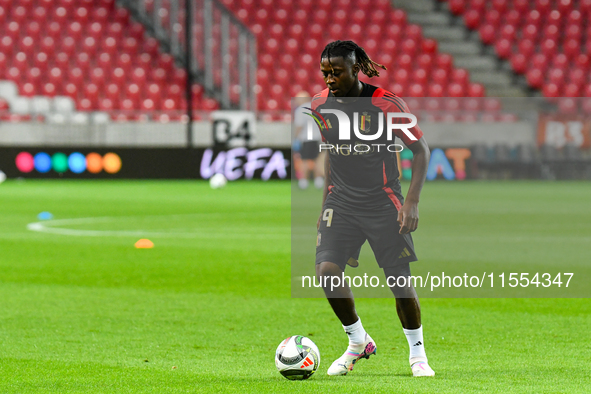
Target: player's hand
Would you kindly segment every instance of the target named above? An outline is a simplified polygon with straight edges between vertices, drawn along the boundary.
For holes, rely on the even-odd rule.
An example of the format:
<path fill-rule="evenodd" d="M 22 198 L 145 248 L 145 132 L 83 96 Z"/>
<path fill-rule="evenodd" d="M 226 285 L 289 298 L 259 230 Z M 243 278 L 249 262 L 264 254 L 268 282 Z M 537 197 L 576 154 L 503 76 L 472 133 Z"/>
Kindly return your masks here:
<path fill-rule="evenodd" d="M 418 226 L 419 214 L 418 208 L 418 204 L 416 203 L 405 202 L 398 213 L 398 217 L 397 220 L 400 226 L 399 234 L 407 234 L 416 230 Z"/>

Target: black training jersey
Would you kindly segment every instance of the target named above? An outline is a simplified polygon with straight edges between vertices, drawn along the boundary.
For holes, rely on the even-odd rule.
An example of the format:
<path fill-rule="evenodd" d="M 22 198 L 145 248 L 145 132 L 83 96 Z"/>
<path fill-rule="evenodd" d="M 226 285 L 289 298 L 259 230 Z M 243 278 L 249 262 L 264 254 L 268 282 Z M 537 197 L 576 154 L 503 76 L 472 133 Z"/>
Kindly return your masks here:
<path fill-rule="evenodd" d="M 343 203 L 356 209 L 370 209 L 392 204 L 399 210 L 401 206 L 402 195 L 400 190 L 399 175 L 395 150 L 400 148 L 395 146 L 394 138 L 387 140 L 387 113 L 410 113 L 406 104 L 401 98 L 384 89 L 364 83 L 360 101 L 356 98 L 336 98 L 327 89 L 313 97 L 311 110 L 318 118 L 325 148 L 329 148 L 330 173 L 329 198 L 333 201 Z M 322 109 L 331 110 L 340 110 L 346 114 L 350 123 L 350 140 L 339 140 L 339 122 L 336 114 L 322 113 Z M 379 131 L 379 117 L 382 117 L 382 136 L 375 140 L 362 140 L 355 135 L 354 126 L 360 134 L 374 135 Z M 416 141 L 399 129 L 394 129 L 392 133 L 408 146 Z M 408 129 L 408 132 L 418 140 L 423 134 L 418 125 Z M 395 123 L 406 123 L 410 121 L 406 119 L 395 121 Z"/>

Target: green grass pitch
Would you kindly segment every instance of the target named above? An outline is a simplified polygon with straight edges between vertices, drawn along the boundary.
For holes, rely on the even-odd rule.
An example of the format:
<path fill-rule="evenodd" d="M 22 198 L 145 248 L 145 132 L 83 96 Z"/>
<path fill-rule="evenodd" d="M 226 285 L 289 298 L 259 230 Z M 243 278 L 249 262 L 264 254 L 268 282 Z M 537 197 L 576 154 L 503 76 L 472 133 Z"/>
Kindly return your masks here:
<path fill-rule="evenodd" d="M 211 190 L 205 181 L 6 181 L 0 188 L 0 393 L 352 393 L 356 392 L 421 393 L 583 393 L 591 391 L 589 328 L 591 324 L 591 305 L 588 299 L 544 299 L 422 298 L 426 348 L 437 377 L 418 379 L 410 377 L 407 345 L 390 299 L 358 299 L 357 308 L 367 330 L 377 342 L 378 356 L 360 362 L 347 377 L 328 377 L 325 370 L 346 349 L 346 337 L 325 300 L 290 298 L 290 184 L 286 182 L 235 182 L 220 190 Z M 449 263 L 451 256 L 483 265 L 510 259 L 589 262 L 591 233 L 591 183 L 547 182 L 427 183 L 421 201 L 421 223 L 415 239 L 421 260 L 416 267 Z M 274 352 L 281 339 L 294 334 L 308 335 L 319 347 L 322 359 L 319 370 L 309 381 L 286 381 L 274 368 Z M 43 210 L 53 213 L 55 222 L 45 222 L 46 233 L 26 229 Z M 154 249 L 135 249 L 133 245 L 139 238 L 151 238 Z M 504 246 L 495 253 L 489 241 L 477 235 L 497 236 Z M 520 242 L 510 242 L 501 235 L 529 231 Z M 321 199 L 316 191 L 306 191 L 307 197 Z"/>

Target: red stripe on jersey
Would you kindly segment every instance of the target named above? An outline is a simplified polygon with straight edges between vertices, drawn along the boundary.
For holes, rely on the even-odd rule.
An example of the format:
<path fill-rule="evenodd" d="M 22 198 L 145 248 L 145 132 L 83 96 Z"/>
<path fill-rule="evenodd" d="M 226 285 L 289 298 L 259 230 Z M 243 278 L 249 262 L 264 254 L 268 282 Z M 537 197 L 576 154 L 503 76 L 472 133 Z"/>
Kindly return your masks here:
<path fill-rule="evenodd" d="M 385 163 L 383 160 L 383 177 L 384 187 L 387 183 L 387 177 L 385 167 Z"/>
<path fill-rule="evenodd" d="M 321 92 L 315 95 L 311 100 L 312 108 L 314 111 L 320 105 L 325 103 L 327 99 L 329 92 L 329 88 L 325 89 Z"/>
<path fill-rule="evenodd" d="M 379 108 L 384 112 L 400 112 L 411 113 L 403 99 L 393 93 L 381 88 L 377 88 L 372 95 L 372 104 Z M 411 140 L 406 134 L 399 130 L 394 130 L 394 134 L 404 142 L 407 146 L 417 141 L 415 140 Z M 418 140 L 424 135 L 418 124 L 409 130 L 412 135 Z"/>
<path fill-rule="evenodd" d="M 396 196 L 392 190 L 392 189 L 388 187 L 384 187 L 383 189 L 387 194 L 390 199 L 394 204 L 397 210 L 400 211 L 402 207 L 402 205 L 400 201 Z"/>

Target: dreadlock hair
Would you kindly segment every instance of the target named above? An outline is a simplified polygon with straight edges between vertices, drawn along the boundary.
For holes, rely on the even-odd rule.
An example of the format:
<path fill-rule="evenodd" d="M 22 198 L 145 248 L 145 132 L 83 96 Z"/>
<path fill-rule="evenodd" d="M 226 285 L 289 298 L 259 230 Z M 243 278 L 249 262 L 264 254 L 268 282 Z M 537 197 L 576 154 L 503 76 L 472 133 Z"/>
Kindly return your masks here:
<path fill-rule="evenodd" d="M 325 58 L 330 59 L 330 57 L 341 57 L 345 58 L 354 56 L 356 62 L 360 67 L 361 71 L 368 77 L 379 76 L 379 73 L 376 68 L 376 66 L 385 70 L 388 69 L 383 65 L 379 64 L 370 59 L 362 47 L 358 46 L 354 41 L 342 41 L 338 40 L 327 44 L 322 53 L 321 59 Z"/>

